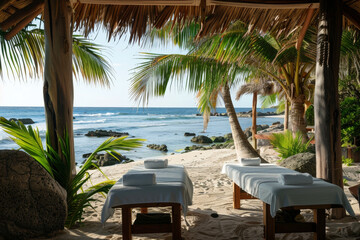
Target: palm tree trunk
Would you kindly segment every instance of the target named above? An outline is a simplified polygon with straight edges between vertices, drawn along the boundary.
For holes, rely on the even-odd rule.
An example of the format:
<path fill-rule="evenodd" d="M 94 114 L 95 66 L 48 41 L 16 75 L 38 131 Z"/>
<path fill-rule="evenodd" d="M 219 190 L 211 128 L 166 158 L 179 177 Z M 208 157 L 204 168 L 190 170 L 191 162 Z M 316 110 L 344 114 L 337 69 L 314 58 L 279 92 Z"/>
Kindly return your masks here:
<path fill-rule="evenodd" d="M 56 150 L 65 161 L 62 151 L 58 141 L 58 137 L 64 138 L 65 134 L 68 135 L 70 147 L 70 157 L 72 173 L 74 176 L 75 172 L 74 136 L 73 135 L 73 92 L 72 69 L 72 8 L 69 0 L 45 0 L 44 16 L 45 28 L 45 61 L 44 84 L 43 90 L 47 129 L 51 146 Z"/>
<path fill-rule="evenodd" d="M 303 137 L 304 141 L 308 140 L 306 126 L 304 115 L 305 109 L 304 105 L 305 101 L 305 99 L 304 95 L 300 95 L 291 99 L 291 105 L 290 116 L 292 128 L 293 133 L 300 131 Z"/>
<path fill-rule="evenodd" d="M 289 121 L 289 103 L 287 99 L 285 99 L 285 107 L 284 122 L 284 130 L 288 130 L 289 126 L 288 127 Z"/>
<path fill-rule="evenodd" d="M 245 157 L 253 158 L 254 157 L 261 157 L 258 153 L 252 146 L 248 141 L 246 136 L 243 131 L 240 125 L 237 117 L 236 112 L 231 99 L 230 90 L 228 85 L 227 83 L 223 85 L 222 91 L 222 95 L 227 113 L 229 118 L 229 121 L 233 137 L 235 147 L 237 155 L 238 158 Z M 266 162 L 266 161 L 262 159 L 262 162 Z"/>

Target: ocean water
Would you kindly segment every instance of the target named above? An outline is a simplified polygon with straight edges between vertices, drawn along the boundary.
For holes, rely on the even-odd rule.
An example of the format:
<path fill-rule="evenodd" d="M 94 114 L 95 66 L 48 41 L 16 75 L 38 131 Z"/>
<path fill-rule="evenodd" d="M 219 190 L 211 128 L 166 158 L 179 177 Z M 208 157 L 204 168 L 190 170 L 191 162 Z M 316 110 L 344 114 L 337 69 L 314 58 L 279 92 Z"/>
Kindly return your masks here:
<path fill-rule="evenodd" d="M 191 132 L 208 136 L 221 136 L 231 132 L 228 117 L 211 116 L 207 131 L 202 134 L 203 126 L 203 120 L 201 116 L 196 116 L 198 112 L 197 108 L 137 108 L 91 107 L 74 107 L 74 131 L 76 162 L 80 163 L 84 160 L 81 156 L 85 153 L 89 153 L 96 149 L 106 138 L 89 137 L 85 136 L 88 131 L 100 129 L 121 132 L 128 132 L 132 138 L 142 138 L 147 140 L 143 147 L 127 152 L 120 152 L 133 160 L 144 158 L 165 155 L 173 153 L 178 154 L 187 146 L 193 145 L 189 137 L 184 136 L 184 132 Z M 43 140 L 45 139 L 46 126 L 44 108 L 40 107 L 0 107 L 0 116 L 7 118 L 30 118 L 34 120 L 33 127 L 37 127 Z M 18 147 L 8 136 L 3 130 L 0 130 L 0 149 L 17 149 Z M 257 117 L 257 124 L 271 124 L 277 121 L 283 122 L 282 117 Z M 169 151 L 165 153 L 147 148 L 146 144 L 166 144 Z M 241 127 L 245 129 L 251 125 L 251 118 L 239 118 Z M 237 108 L 236 112 L 243 112 L 251 110 L 250 108 Z M 267 112 L 272 112 L 276 109 L 258 109 L 258 111 Z M 220 113 L 226 112 L 224 108 L 220 108 L 216 111 Z"/>

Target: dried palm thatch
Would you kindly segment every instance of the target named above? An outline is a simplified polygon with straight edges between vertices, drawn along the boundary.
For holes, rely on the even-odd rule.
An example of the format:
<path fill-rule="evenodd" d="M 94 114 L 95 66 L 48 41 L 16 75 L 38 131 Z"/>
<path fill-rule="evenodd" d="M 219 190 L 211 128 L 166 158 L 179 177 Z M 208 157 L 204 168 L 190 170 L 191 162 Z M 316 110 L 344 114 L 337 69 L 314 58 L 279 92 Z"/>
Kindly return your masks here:
<path fill-rule="evenodd" d="M 193 20 L 203 23 L 199 36 L 223 32 L 234 20 L 240 20 L 250 25 L 249 31 L 256 29 L 264 31 L 274 31 L 285 34 L 303 25 L 309 8 L 316 8 L 312 23 L 316 25 L 318 0 L 249 0 L 245 1 L 237 0 L 134 0 L 70 0 L 73 2 L 75 27 L 84 31 L 85 35 L 101 27 L 105 28 L 108 33 L 108 38 L 122 36 L 126 31 L 130 32 L 130 42 L 139 41 L 148 28 L 154 27 L 159 28 L 169 21 L 173 21 L 181 25 Z M 9 39 L 43 11 L 44 0 L 2 0 L 0 4 L 0 29 L 7 32 L 7 38 Z M 346 19 L 344 25 L 353 25 L 360 29 L 360 0 L 344 0 L 344 15 Z"/>

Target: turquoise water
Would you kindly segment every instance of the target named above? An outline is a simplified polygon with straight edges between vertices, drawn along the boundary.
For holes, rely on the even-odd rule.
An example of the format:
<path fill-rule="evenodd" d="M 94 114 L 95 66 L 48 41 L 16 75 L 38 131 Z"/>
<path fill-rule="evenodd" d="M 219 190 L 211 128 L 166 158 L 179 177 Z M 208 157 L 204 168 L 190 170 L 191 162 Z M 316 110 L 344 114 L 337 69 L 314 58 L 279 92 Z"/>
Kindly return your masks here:
<path fill-rule="evenodd" d="M 183 132 L 192 132 L 209 136 L 219 136 L 231 132 L 227 117 L 215 116 L 211 117 L 206 133 L 201 133 L 203 129 L 203 120 L 201 116 L 195 116 L 198 112 L 197 108 L 117 108 L 93 107 L 76 107 L 74 110 L 74 129 L 76 162 L 80 163 L 83 161 L 82 154 L 91 152 L 107 138 L 88 137 L 84 136 L 88 131 L 99 129 L 116 131 L 121 132 L 128 132 L 131 137 L 147 139 L 143 147 L 132 151 L 121 153 L 134 160 L 146 157 L 150 157 L 169 154 L 176 152 L 192 144 L 190 141 L 191 137 L 185 137 Z M 0 107 L 0 116 L 7 118 L 32 118 L 36 123 L 32 125 L 39 129 L 42 139 L 44 139 L 46 127 L 44 109 L 41 107 Z M 0 130 L 0 149 L 8 149 L 17 148 L 17 145 L 12 142 L 4 131 Z M 152 144 L 167 144 L 169 152 L 165 153 L 148 149 L 145 145 Z M 283 118 L 276 118 L 258 117 L 257 124 L 270 124 L 277 121 L 283 122 Z M 243 129 L 251 126 L 251 118 L 238 118 Z M 250 108 L 238 108 L 236 112 L 243 112 L 251 110 Z M 271 112 L 275 109 L 260 109 L 257 111 L 267 112 Z M 220 107 L 217 112 L 221 113 L 226 111 Z"/>

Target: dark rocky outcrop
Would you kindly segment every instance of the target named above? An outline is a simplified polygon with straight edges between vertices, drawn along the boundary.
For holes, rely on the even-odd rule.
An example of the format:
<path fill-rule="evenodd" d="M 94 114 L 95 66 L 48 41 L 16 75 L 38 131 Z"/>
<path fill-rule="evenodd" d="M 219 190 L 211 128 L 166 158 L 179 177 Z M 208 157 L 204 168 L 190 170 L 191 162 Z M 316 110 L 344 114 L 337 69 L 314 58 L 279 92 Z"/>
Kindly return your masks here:
<path fill-rule="evenodd" d="M 229 134 L 225 134 L 224 137 L 226 140 L 226 141 L 233 140 L 232 133 L 227 133 Z"/>
<path fill-rule="evenodd" d="M 215 136 L 211 137 L 211 140 L 215 143 L 219 143 L 224 142 L 227 140 L 222 136 Z"/>
<path fill-rule="evenodd" d="M 222 143 L 218 144 L 213 144 L 209 146 L 197 145 L 189 146 L 185 147 L 184 151 L 187 152 L 197 150 L 202 150 L 219 149 L 234 149 L 234 144 L 232 143 Z"/>
<path fill-rule="evenodd" d="M 9 121 L 15 121 L 15 122 L 19 121 L 23 123 L 25 125 L 32 124 L 36 123 L 30 118 L 22 118 L 18 119 L 14 118 L 10 118 Z"/>
<path fill-rule="evenodd" d="M 287 158 L 281 161 L 279 165 L 299 172 L 304 173 L 308 173 L 312 175 L 314 177 L 316 177 L 316 155 L 312 153 L 306 152 L 304 153 L 300 153 Z"/>
<path fill-rule="evenodd" d="M 199 135 L 197 136 L 192 138 L 191 141 L 191 142 L 200 143 L 210 143 L 214 142 L 208 137 L 203 135 Z"/>
<path fill-rule="evenodd" d="M 185 132 L 184 135 L 185 136 L 196 136 L 196 134 L 194 133 Z"/>
<path fill-rule="evenodd" d="M 118 137 L 129 136 L 129 133 L 125 132 L 117 132 L 109 130 L 110 131 L 104 130 L 97 130 L 93 131 L 89 131 L 85 136 L 94 137 Z"/>
<path fill-rule="evenodd" d="M 0 204 L 0 239 L 25 239 L 48 235 L 56 231 L 63 230 L 67 212 L 66 191 L 61 187 L 41 165 L 28 155 L 22 151 L 8 150 L 0 150 L 0 187 L 1 191 Z"/>
<path fill-rule="evenodd" d="M 151 144 L 147 145 L 148 148 L 161 151 L 166 152 L 168 151 L 167 146 L 164 144 L 160 145 L 156 144 Z"/>
<path fill-rule="evenodd" d="M 108 166 L 117 164 L 121 164 L 126 163 L 133 162 L 134 160 L 128 158 L 124 155 L 119 154 L 115 153 L 113 155 L 115 156 L 113 156 L 108 153 L 104 153 L 106 154 L 97 154 L 95 155 L 93 160 L 91 161 L 94 163 L 98 166 L 100 167 L 104 166 Z M 87 154 L 83 154 L 83 158 L 87 158 L 92 154 L 90 153 L 85 153 Z M 84 164 L 87 159 L 86 159 L 83 162 Z"/>

